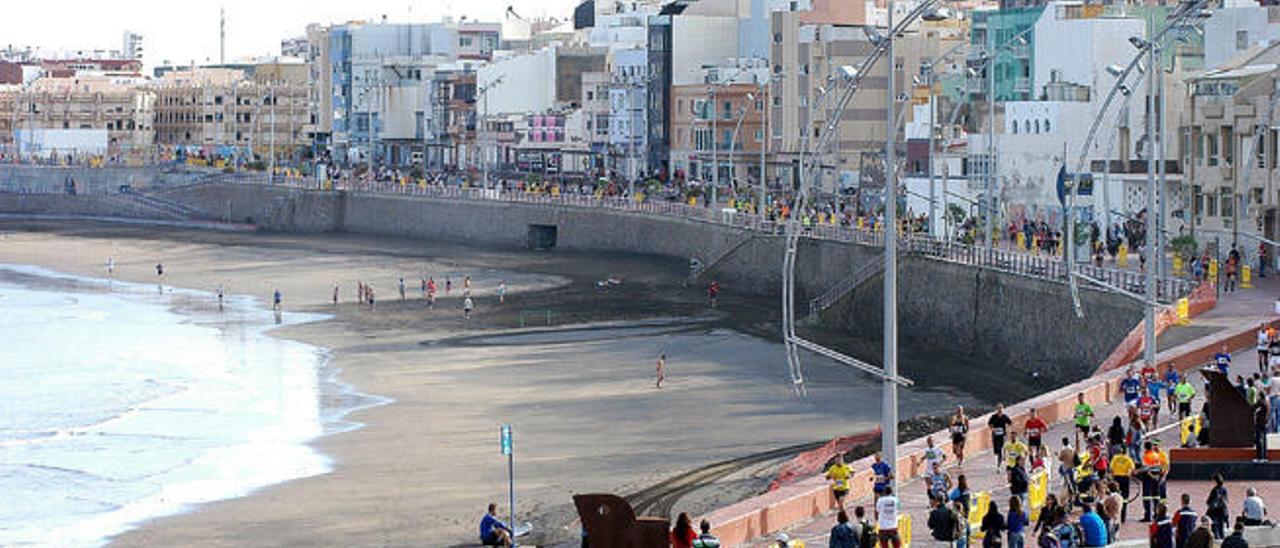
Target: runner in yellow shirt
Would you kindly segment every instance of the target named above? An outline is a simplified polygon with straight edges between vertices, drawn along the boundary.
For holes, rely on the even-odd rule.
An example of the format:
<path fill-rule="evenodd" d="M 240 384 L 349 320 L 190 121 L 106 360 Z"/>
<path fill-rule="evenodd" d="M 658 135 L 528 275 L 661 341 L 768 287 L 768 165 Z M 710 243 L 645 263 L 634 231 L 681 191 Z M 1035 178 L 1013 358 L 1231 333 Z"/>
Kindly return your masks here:
<path fill-rule="evenodd" d="M 849 491 L 849 481 L 853 473 L 851 467 L 845 462 L 843 454 L 838 454 L 835 461 L 828 469 L 825 474 L 826 479 L 831 480 L 832 484 L 833 495 L 840 510 L 844 510 L 843 500 Z"/>
<path fill-rule="evenodd" d="M 1010 431 L 1010 441 L 1004 447 L 1006 456 L 1005 461 L 1006 467 L 1010 469 L 1014 467 L 1018 457 L 1026 457 L 1028 453 L 1028 446 L 1019 439 L 1019 434 L 1015 431 Z"/>

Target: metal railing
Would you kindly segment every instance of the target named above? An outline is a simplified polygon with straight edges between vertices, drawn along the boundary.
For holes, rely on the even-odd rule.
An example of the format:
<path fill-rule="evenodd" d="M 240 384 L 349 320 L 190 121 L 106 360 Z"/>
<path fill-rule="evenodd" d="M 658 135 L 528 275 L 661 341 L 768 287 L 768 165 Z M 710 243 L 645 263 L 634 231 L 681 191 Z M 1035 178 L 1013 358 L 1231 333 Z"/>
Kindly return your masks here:
<path fill-rule="evenodd" d="M 821 313 L 842 299 L 884 268 L 883 255 L 878 255 L 859 266 L 852 274 L 842 279 L 816 298 L 811 299 L 808 318 L 810 322 L 817 322 L 820 318 Z"/>

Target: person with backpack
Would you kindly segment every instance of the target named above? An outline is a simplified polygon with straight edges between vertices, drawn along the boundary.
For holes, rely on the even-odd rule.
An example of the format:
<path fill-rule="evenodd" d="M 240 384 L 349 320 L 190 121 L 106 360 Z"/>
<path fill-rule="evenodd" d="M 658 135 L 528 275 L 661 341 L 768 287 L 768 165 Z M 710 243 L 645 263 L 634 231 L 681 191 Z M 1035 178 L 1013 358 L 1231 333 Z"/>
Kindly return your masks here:
<path fill-rule="evenodd" d="M 1009 509 L 1006 517 L 1008 548 L 1022 548 L 1025 546 L 1024 531 L 1029 524 L 1029 515 L 1023 510 L 1024 505 L 1019 497 L 1015 496 L 1011 496 L 1009 502 Z"/>
<path fill-rule="evenodd" d="M 852 526 L 854 529 L 859 540 L 859 545 L 863 548 L 875 548 L 876 544 L 876 531 L 874 526 L 866 517 L 865 507 L 861 506 L 857 506 L 854 511 L 855 522 Z"/>

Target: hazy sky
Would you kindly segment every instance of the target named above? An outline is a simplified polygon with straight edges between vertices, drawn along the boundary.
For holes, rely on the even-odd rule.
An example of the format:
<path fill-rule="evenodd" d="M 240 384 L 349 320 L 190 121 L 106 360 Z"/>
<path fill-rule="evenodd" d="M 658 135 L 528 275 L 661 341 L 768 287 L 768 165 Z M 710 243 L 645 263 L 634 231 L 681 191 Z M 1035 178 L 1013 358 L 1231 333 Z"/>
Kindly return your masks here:
<path fill-rule="evenodd" d="M 219 8 L 225 8 L 227 20 L 227 57 L 229 61 L 242 57 L 277 54 L 281 38 L 303 35 L 309 22 L 329 23 L 360 19 L 376 20 L 385 14 L 391 22 L 435 22 L 446 14 L 490 21 L 499 21 L 508 5 L 514 6 L 517 13 L 530 18 L 542 15 L 568 19 L 577 0 L 225 0 L 39 0 L 30 1 L 4 0 L 4 16 L 0 18 L 0 48 L 11 45 L 58 49 L 120 49 L 123 31 L 130 30 L 144 34 L 145 61 L 148 66 L 155 66 L 167 60 L 177 63 L 217 61 Z"/>

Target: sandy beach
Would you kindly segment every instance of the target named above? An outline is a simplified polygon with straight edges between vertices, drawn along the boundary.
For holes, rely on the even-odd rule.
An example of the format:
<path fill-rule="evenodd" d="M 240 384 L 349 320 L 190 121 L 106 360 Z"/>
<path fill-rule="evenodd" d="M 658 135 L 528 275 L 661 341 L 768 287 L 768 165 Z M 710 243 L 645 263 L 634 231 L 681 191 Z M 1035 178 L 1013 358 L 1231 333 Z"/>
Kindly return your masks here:
<path fill-rule="evenodd" d="M 331 320 L 277 329 L 272 334 L 330 349 L 332 372 L 361 392 L 391 399 L 392 403 L 350 414 L 363 428 L 322 438 L 312 445 L 333 461 L 334 472 L 268 487 L 246 497 L 202 505 L 185 514 L 153 520 L 113 540 L 117 546 L 365 546 L 442 546 L 470 544 L 485 503 L 506 501 L 506 466 L 498 447 L 498 426 L 506 421 L 515 425 L 518 511 L 547 541 L 572 541 L 570 494 L 605 491 L 627 494 L 703 465 L 865 430 L 879 420 L 879 384 L 832 363 L 809 360 L 809 398 L 795 399 L 788 385 L 781 345 L 750 333 L 769 329 L 774 301 L 736 296 L 727 286 L 719 310 L 707 309 L 701 289 L 682 287 L 683 261 L 645 256 L 487 249 L 446 242 L 329 235 L 230 233 L 85 224 L 10 223 L 0 224 L 0 262 L 36 265 L 74 274 L 105 277 L 108 256 L 116 262 L 115 278 L 156 284 L 155 263 L 165 264 L 164 284 L 212 292 L 221 283 L 230 294 L 252 295 L 266 304 L 275 288 L 283 293 L 285 310 L 331 313 Z M 711 487 L 680 492 L 670 509 L 695 513 L 757 492 L 769 480 L 771 462 L 753 462 Z M 959 390 L 909 390 L 903 392 L 903 417 L 977 402 Z M 422 275 L 432 275 L 442 288 L 436 308 L 428 310 L 417 286 Z M 477 314 L 464 321 L 459 302 L 464 276 L 471 276 Z M 378 295 L 374 310 L 354 303 L 356 280 L 372 283 Z M 661 352 L 668 355 L 667 386 L 654 389 L 654 361 Z M 499 304 L 495 291 L 502 280 L 508 285 L 507 302 Z M 621 286 L 599 289 L 596 280 L 621 278 Z M 401 302 L 396 285 L 404 276 L 408 299 Z M 330 304 L 334 282 L 339 283 L 341 304 Z M 453 291 L 444 295 L 444 277 L 453 281 Z"/>

